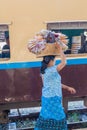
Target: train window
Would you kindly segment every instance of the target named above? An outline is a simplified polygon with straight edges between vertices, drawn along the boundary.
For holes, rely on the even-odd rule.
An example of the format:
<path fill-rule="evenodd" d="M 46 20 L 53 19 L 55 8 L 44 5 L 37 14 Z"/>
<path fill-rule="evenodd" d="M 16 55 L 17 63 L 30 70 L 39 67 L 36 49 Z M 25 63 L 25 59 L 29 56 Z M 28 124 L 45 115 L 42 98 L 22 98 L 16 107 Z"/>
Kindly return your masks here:
<path fill-rule="evenodd" d="M 67 56 L 72 57 L 87 56 L 87 21 L 67 21 L 63 22 L 65 21 L 61 21 L 59 22 L 48 22 L 47 25 L 47 29 L 50 30 L 57 32 L 60 32 L 68 36 L 69 41 L 68 44 L 68 49 L 64 52 Z"/>
<path fill-rule="evenodd" d="M 0 60 L 5 60 L 10 58 L 10 43 L 9 40 L 10 42 L 9 37 L 9 26 L 7 25 L 2 25 L 4 24 L 0 25 Z"/>

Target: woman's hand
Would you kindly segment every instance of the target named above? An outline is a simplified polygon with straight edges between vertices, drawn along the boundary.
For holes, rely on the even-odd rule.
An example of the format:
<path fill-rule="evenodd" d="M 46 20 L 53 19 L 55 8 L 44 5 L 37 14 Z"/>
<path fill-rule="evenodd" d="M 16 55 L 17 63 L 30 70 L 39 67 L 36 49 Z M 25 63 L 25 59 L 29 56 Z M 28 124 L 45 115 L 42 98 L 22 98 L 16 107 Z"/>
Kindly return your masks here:
<path fill-rule="evenodd" d="M 72 94 L 75 94 L 76 92 L 76 90 L 72 87 L 70 87 L 66 85 L 62 84 L 62 88 L 68 91 Z"/>
<path fill-rule="evenodd" d="M 67 89 L 71 94 L 75 94 L 76 92 L 76 90 L 75 89 L 71 87 L 67 87 Z"/>
<path fill-rule="evenodd" d="M 63 52 L 62 47 L 60 44 L 56 43 L 55 42 L 55 47 L 58 49 L 59 53 Z"/>

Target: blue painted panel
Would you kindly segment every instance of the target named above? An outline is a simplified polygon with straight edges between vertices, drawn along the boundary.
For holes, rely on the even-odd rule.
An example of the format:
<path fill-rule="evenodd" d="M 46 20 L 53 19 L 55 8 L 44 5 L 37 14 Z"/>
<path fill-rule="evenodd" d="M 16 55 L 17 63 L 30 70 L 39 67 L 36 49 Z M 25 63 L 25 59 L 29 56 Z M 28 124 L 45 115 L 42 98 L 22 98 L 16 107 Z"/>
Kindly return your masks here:
<path fill-rule="evenodd" d="M 42 66 L 41 65 L 41 61 L 36 61 L 32 62 L 21 62 L 7 63 L 1 63 L 0 65 L 0 69 L 16 69 L 19 68 L 17 69 L 22 68 L 34 68 Z M 76 65 L 83 64 L 87 64 L 87 58 L 80 58 L 78 59 L 67 59 L 67 65 Z M 58 60 L 57 59 L 56 64 L 60 63 L 60 60 Z"/>

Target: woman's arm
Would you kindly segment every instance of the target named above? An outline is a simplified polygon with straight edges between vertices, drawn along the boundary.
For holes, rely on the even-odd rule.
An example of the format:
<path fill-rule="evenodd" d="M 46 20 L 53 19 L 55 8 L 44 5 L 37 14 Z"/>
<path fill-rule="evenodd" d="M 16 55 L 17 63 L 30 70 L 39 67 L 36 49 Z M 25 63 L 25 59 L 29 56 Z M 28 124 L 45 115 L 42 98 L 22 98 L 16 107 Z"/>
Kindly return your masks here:
<path fill-rule="evenodd" d="M 57 43 L 55 43 L 57 48 L 59 49 L 60 53 L 61 63 L 57 65 L 57 70 L 59 71 L 64 68 L 67 62 L 66 61 L 66 57 L 63 51 L 61 46 Z"/>
<path fill-rule="evenodd" d="M 62 88 L 68 91 L 72 94 L 75 94 L 76 92 L 76 90 L 72 87 L 62 84 Z"/>

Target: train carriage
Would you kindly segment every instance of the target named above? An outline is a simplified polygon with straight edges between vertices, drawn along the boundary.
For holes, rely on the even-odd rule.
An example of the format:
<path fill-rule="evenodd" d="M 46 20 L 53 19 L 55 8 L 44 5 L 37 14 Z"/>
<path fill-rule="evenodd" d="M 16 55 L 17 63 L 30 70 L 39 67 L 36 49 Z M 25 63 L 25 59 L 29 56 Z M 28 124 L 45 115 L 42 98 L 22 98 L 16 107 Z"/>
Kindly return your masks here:
<path fill-rule="evenodd" d="M 27 46 L 29 38 L 30 39 L 34 36 L 36 32 L 40 31 L 42 29 L 46 29 L 51 30 L 57 32 L 62 32 L 69 36 L 69 40 L 70 38 L 69 44 L 69 48 L 66 54 L 67 58 L 67 66 L 60 72 L 62 77 L 62 82 L 67 85 L 74 87 L 77 91 L 76 95 L 71 95 L 67 92 L 63 91 L 63 95 L 66 99 L 79 97 L 83 97 L 85 99 L 85 103 L 86 105 L 87 87 L 87 79 L 86 81 L 87 73 L 87 55 L 85 52 L 80 54 L 76 53 L 75 54 L 76 50 L 71 50 L 76 47 L 75 45 L 72 49 L 72 38 L 79 37 L 80 37 L 80 42 L 82 47 L 84 41 L 83 36 L 83 34 L 87 29 L 86 4 L 87 2 L 86 0 L 82 1 L 83 0 L 71 1 L 67 0 L 66 2 L 62 0 L 57 1 L 57 0 L 53 1 L 40 0 L 35 1 L 29 0 L 16 0 L 14 1 L 10 0 L 8 1 L 4 0 L 0 0 L 0 55 L 0 109 L 1 111 L 10 109 L 15 108 L 20 108 L 34 106 L 32 107 L 39 106 L 40 106 L 41 91 L 42 83 L 40 75 L 40 71 L 41 61 L 42 59 L 38 58 L 33 54 L 29 52 Z M 61 62 L 60 61 L 60 57 L 57 58 L 57 63 Z M 85 9 L 81 11 L 81 8 Z"/>

